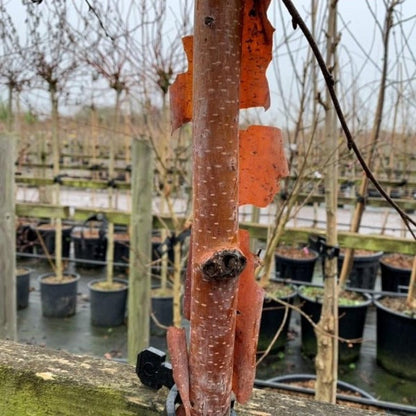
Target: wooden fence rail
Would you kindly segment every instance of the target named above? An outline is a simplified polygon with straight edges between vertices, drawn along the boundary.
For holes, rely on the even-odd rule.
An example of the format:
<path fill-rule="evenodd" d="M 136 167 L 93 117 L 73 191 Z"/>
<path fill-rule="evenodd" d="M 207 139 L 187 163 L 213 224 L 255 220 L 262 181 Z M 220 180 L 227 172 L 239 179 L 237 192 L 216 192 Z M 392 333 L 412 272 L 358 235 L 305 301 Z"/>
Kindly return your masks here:
<path fill-rule="evenodd" d="M 109 221 L 121 225 L 129 225 L 130 221 L 130 213 L 124 211 L 120 211 L 98 208 L 78 208 L 72 209 L 67 206 L 57 206 L 44 204 L 24 203 L 18 203 L 16 206 L 16 216 L 21 217 L 44 218 L 60 218 L 64 220 L 69 220 L 82 222 L 92 215 L 103 212 Z M 354 233 L 346 231 L 338 231 L 338 238 L 340 247 L 345 248 L 365 249 L 377 251 L 390 252 L 395 252 L 412 255 L 416 254 L 416 241 L 408 238 L 401 238 L 383 235 L 373 235 Z M 325 236 L 325 230 L 320 228 L 296 227 L 287 227 L 281 240 L 288 244 L 304 243 L 308 241 L 309 236 L 314 235 Z M 249 231 L 252 237 L 264 241 L 266 240 L 269 227 L 268 225 L 243 222 L 239 225 Z M 173 229 L 172 218 L 165 216 L 157 216 L 153 215 L 153 228 L 157 229 L 161 229 L 166 226 Z M 181 221 L 185 222 L 184 217 Z"/>

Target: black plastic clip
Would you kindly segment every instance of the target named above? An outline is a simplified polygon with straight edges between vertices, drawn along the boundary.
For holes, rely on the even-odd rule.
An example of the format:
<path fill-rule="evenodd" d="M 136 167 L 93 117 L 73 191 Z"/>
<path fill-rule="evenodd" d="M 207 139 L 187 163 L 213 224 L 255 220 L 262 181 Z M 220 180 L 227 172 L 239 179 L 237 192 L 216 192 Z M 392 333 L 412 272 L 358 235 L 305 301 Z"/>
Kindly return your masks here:
<path fill-rule="evenodd" d="M 53 179 L 53 183 L 60 184 L 61 186 L 63 182 L 62 180 L 63 178 L 69 176 L 66 174 L 60 174 L 56 176 Z"/>
<path fill-rule="evenodd" d="M 340 250 L 339 246 L 331 246 L 326 243 L 326 238 L 322 236 L 317 236 L 315 242 L 318 253 L 320 254 L 323 259 L 323 260 L 328 259 L 332 259 L 336 257 L 339 257 Z"/>
<path fill-rule="evenodd" d="M 115 179 L 111 179 L 107 182 L 107 186 L 112 188 L 114 189 L 118 187 L 117 183 Z"/>
<path fill-rule="evenodd" d="M 358 203 L 362 203 L 360 204 L 366 205 L 367 203 L 367 196 L 361 195 L 362 194 L 357 194 L 356 198 L 357 202 Z"/>
<path fill-rule="evenodd" d="M 136 373 L 142 383 L 147 386 L 156 390 L 158 390 L 164 386 L 171 388 L 173 387 L 174 383 L 171 364 L 164 361 L 167 358 L 165 353 L 153 347 L 149 347 L 138 354 L 136 368 Z"/>

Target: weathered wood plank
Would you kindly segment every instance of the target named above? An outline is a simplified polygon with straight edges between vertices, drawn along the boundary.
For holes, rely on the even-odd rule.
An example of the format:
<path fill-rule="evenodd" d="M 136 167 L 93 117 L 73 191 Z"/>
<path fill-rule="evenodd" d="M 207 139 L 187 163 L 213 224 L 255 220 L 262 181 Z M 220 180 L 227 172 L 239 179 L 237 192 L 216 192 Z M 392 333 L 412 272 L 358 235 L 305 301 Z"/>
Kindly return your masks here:
<path fill-rule="evenodd" d="M 347 231 L 338 231 L 338 239 L 340 247 L 345 248 L 365 249 L 369 250 L 389 252 L 396 252 L 406 254 L 416 254 L 416 241 L 410 239 L 383 235 L 371 235 L 354 233 Z M 302 228 L 287 227 L 284 231 L 282 238 L 282 242 L 289 244 L 303 243 L 307 243 L 309 236 L 314 235 L 325 236 L 325 230 L 318 228 L 310 228 L 306 227 Z M 263 240 L 267 238 L 268 225 L 263 225 L 248 223 L 240 223 L 242 228 L 249 230 L 251 236 Z"/>
<path fill-rule="evenodd" d="M 16 203 L 16 215 L 20 217 L 46 218 L 54 218 L 68 219 L 70 216 L 70 208 L 67 206 L 56 205 L 36 203 Z"/>
<path fill-rule="evenodd" d="M 132 145 L 133 170 L 132 183 L 132 208 L 130 230 L 129 279 L 128 303 L 129 307 L 128 332 L 128 359 L 130 363 L 134 363 L 138 352 L 149 346 L 150 335 L 149 324 L 149 318 L 151 290 L 152 212 L 153 154 L 148 142 L 144 140 L 133 140 Z"/>
<path fill-rule="evenodd" d="M 16 299 L 15 266 L 15 206 L 14 183 L 14 166 L 13 162 L 15 157 L 15 138 L 12 136 L 0 134 L 0 164 L 1 168 L 0 175 L 0 338 L 5 338 L 16 339 L 17 335 L 16 318 Z"/>
<path fill-rule="evenodd" d="M 108 181 L 100 180 L 91 180 L 68 178 L 60 178 L 60 184 L 64 187 L 79 188 L 87 190 L 88 189 L 106 189 L 113 186 L 118 189 L 123 189 L 125 190 L 130 189 L 130 184 L 125 182 L 119 181 L 114 181 L 111 186 Z M 16 176 L 16 183 L 19 183 L 31 186 L 42 186 L 53 185 L 55 182 L 53 178 L 39 178 L 20 176 Z"/>
<path fill-rule="evenodd" d="M 99 213 L 104 214 L 109 221 L 115 224 L 124 225 L 128 225 L 130 222 L 130 213 L 122 211 L 117 211 L 113 209 L 101 208 L 76 208 L 73 213 L 71 219 L 78 221 L 84 221 L 92 215 Z"/>
<path fill-rule="evenodd" d="M 85 356 L 80 356 L 36 346 L 29 346 L 7 341 L 0 341 L 0 415 L 5 416 L 72 416 L 76 415 L 113 416 L 166 416 L 165 403 L 168 391 L 165 387 L 158 391 L 151 390 L 140 383 L 132 366 Z M 331 405 L 277 393 L 269 390 L 255 390 L 252 398 L 247 405 L 237 407 L 238 416 L 291 416 L 295 415 L 310 416 L 322 415 L 347 416 L 375 415 L 380 413 Z"/>
<path fill-rule="evenodd" d="M 108 219 L 116 224 L 127 225 L 130 223 L 130 213 L 126 212 L 100 208 L 76 208 L 70 216 L 70 207 L 61 207 L 42 204 L 21 203 L 16 205 L 16 214 L 21 217 L 48 218 L 56 218 L 69 219 L 77 221 L 84 221 L 90 216 L 97 213 L 104 213 Z M 407 238 L 403 238 L 384 235 L 371 235 L 354 233 L 347 231 L 338 231 L 338 238 L 340 247 L 346 248 L 365 249 L 377 251 L 392 252 L 396 252 L 406 254 L 416 254 L 416 241 Z M 325 231 L 319 228 L 297 227 L 287 227 L 284 232 L 282 240 L 289 244 L 296 243 L 303 243 L 307 242 L 310 235 L 325 235 Z M 266 240 L 269 226 L 266 224 L 256 224 L 248 222 L 240 223 L 241 228 L 249 230 L 251 237 L 261 240 Z M 173 228 L 172 219 L 165 216 L 153 216 L 153 228 L 157 229 L 166 227 L 167 226 Z"/>

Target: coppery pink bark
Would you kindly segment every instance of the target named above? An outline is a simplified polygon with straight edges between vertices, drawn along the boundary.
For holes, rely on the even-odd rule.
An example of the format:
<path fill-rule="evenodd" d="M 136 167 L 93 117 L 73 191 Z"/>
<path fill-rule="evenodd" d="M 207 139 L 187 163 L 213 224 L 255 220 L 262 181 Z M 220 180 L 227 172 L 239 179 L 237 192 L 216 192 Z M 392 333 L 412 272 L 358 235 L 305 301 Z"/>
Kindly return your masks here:
<path fill-rule="evenodd" d="M 171 89 L 172 125 L 174 129 L 193 118 L 193 177 L 194 205 L 192 235 L 187 274 L 184 314 L 190 321 L 189 366 L 183 360 L 184 336 L 182 331 L 170 330 L 168 339 L 176 383 L 181 394 L 187 402 L 189 396 L 192 416 L 216 415 L 220 416 L 229 415 L 232 388 L 240 402 L 246 402 L 251 392 L 255 371 L 255 357 L 262 302 L 262 292 L 254 282 L 254 257 L 248 252 L 248 235 L 244 233 L 243 243 L 239 241 L 238 224 L 238 206 L 247 203 L 263 206 L 268 204 L 277 190 L 278 180 L 287 170 L 278 130 L 257 126 L 242 132 L 239 140 L 238 122 L 239 108 L 254 106 L 269 107 L 269 93 L 265 72 L 271 58 L 273 28 L 267 19 L 266 13 L 270 0 L 195 0 L 195 36 L 183 39 L 188 59 L 188 71 L 178 77 Z M 242 317 L 236 318 L 238 306 Z M 240 281 L 239 276 L 246 266 Z"/>
<path fill-rule="evenodd" d="M 226 250 L 238 252 L 238 131 L 242 24 L 243 0 L 197 0 L 195 5 L 193 101 L 193 211 L 192 240 L 193 264 L 191 300 L 191 322 L 189 362 L 190 382 L 190 395 L 193 415 L 212 415 L 223 416 L 229 413 L 232 385 L 232 376 L 238 276 L 221 279 L 216 279 L 203 274 L 202 267 L 216 253 Z"/>

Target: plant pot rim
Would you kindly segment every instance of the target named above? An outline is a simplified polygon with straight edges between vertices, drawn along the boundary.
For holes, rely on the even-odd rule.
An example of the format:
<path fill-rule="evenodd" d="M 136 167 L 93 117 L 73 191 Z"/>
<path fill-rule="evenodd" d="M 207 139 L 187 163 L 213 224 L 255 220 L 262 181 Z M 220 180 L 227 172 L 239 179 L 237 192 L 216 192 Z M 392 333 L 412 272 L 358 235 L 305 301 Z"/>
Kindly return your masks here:
<path fill-rule="evenodd" d="M 56 227 L 54 224 L 50 223 L 44 223 L 42 224 L 30 224 L 31 229 L 35 230 L 48 231 L 55 231 Z M 62 224 L 62 231 L 66 231 L 74 229 L 73 228 L 73 226 L 66 224 Z"/>
<path fill-rule="evenodd" d="M 384 252 L 382 251 L 377 251 L 367 250 L 372 253 L 371 254 L 365 255 L 358 255 L 354 253 L 354 259 L 368 259 L 381 258 L 384 254 Z M 344 253 L 340 251 L 339 256 L 339 258 L 344 258 L 345 256 L 345 254 Z"/>
<path fill-rule="evenodd" d="M 24 266 L 20 266 L 16 268 L 16 277 L 25 276 L 27 274 L 31 273 L 33 270 L 34 269 Z M 19 270 L 23 270 L 24 268 L 25 272 L 23 273 L 18 274 L 17 271 Z"/>
<path fill-rule="evenodd" d="M 355 291 L 351 288 L 352 289 L 345 289 L 345 291 L 357 293 L 367 298 L 360 303 L 355 305 L 338 305 L 339 308 L 354 309 L 352 308 L 366 307 L 373 303 L 373 299 L 372 298 L 369 294 Z M 303 285 L 298 287 L 298 289 L 297 293 L 300 298 L 306 300 L 316 303 L 322 304 L 322 301 L 317 301 L 315 297 L 315 299 L 308 296 L 304 295 L 301 291 L 302 288 L 309 287 L 304 285 Z M 318 287 L 322 289 L 324 288 L 320 287 Z"/>
<path fill-rule="evenodd" d="M 380 309 L 393 315 L 395 315 L 401 318 L 407 319 L 410 321 L 416 321 L 416 316 L 414 317 L 405 314 L 401 312 L 396 311 L 387 307 L 380 302 L 383 298 L 385 296 L 381 296 L 374 300 L 374 304 L 378 310 L 379 309 Z M 406 294 L 389 294 L 389 295 L 385 297 L 393 297 L 406 298 Z"/>
<path fill-rule="evenodd" d="M 50 272 L 39 275 L 37 279 L 40 284 L 47 285 L 59 285 L 70 284 L 76 281 L 80 280 L 80 275 L 77 273 L 65 273 L 64 271 L 63 275 L 68 276 L 73 276 L 73 279 L 68 281 L 60 282 L 44 282 L 43 280 L 48 277 L 54 276 L 57 275 L 53 272 Z"/>
<path fill-rule="evenodd" d="M 162 294 L 156 293 L 162 288 L 158 287 L 156 288 L 151 288 L 151 297 L 155 298 L 159 298 L 166 299 L 173 298 L 173 290 L 171 289 L 164 289 L 171 292 L 171 294 L 163 293 Z"/>
<path fill-rule="evenodd" d="M 88 289 L 92 291 L 107 293 L 118 292 L 124 291 L 128 289 L 128 281 L 121 279 L 116 279 L 113 279 L 113 282 L 122 283 L 124 286 L 120 288 L 116 288 L 108 290 L 104 290 L 93 286 L 95 283 L 102 282 L 106 282 L 106 279 L 95 279 L 91 281 L 87 284 Z"/>
<path fill-rule="evenodd" d="M 289 294 L 284 296 L 278 297 L 278 299 L 290 299 L 296 296 L 297 296 L 297 289 L 295 285 L 291 283 L 282 281 L 277 280 L 279 279 L 271 278 L 270 281 L 272 283 L 281 284 L 287 286 L 289 286 L 292 290 L 293 291 Z M 267 300 L 265 299 L 274 300 L 268 296 L 269 291 L 268 293 L 267 286 L 263 289 L 265 294 L 264 299 Z"/>
<path fill-rule="evenodd" d="M 319 257 L 319 253 L 315 250 L 308 247 L 308 250 L 313 256 L 305 258 L 301 258 L 291 257 L 280 253 L 276 250 L 274 254 L 279 257 L 282 258 L 300 262 L 309 262 L 315 260 Z M 304 249 L 302 248 L 294 248 L 300 251 Z"/>
<path fill-rule="evenodd" d="M 386 259 L 393 255 L 391 253 L 389 254 L 383 255 L 380 259 L 380 264 L 384 264 L 382 265 L 392 269 L 396 269 L 400 270 L 409 271 L 411 272 L 412 269 L 410 268 L 398 266 L 385 261 L 385 259 Z M 411 255 L 410 257 L 412 257 Z"/>

